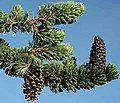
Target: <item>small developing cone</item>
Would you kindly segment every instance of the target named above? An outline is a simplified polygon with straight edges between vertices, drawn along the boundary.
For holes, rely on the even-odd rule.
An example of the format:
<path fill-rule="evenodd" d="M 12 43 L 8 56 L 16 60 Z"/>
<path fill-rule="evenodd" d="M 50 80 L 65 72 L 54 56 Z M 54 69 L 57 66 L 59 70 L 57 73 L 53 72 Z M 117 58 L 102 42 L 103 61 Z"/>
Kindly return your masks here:
<path fill-rule="evenodd" d="M 90 60 L 89 63 L 90 69 L 92 67 L 96 67 L 100 69 L 105 69 L 106 63 L 106 51 L 105 44 L 103 40 L 103 39 L 98 36 L 97 36 L 94 38 L 94 42 L 91 49 L 89 60 Z"/>
<path fill-rule="evenodd" d="M 27 99 L 27 100 L 32 102 L 36 100 L 37 100 L 37 95 L 40 95 L 41 91 L 42 92 L 44 85 L 44 81 L 43 76 L 36 71 L 34 70 L 31 70 L 27 71 L 27 72 L 24 79 L 25 83 L 24 81 L 23 87 L 24 89 L 23 88 L 23 92 L 25 95 L 25 99 Z"/>

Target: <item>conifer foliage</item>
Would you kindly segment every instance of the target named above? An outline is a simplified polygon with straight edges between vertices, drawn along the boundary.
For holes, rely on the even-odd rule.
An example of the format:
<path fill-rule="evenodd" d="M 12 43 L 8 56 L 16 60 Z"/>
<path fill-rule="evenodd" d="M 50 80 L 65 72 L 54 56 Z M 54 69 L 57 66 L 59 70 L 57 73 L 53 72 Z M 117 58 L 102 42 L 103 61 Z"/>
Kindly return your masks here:
<path fill-rule="evenodd" d="M 7 75 L 14 77 L 20 77 L 24 79 L 23 88 L 23 92 L 25 95 L 25 99 L 32 102 L 38 99 L 38 95 L 42 92 L 44 86 L 48 86 L 52 92 L 56 93 L 65 91 L 70 91 L 75 92 L 80 89 L 87 89 L 89 90 L 93 88 L 97 85 L 99 86 L 118 78 L 119 74 L 117 68 L 114 64 L 109 63 L 108 65 L 106 62 L 106 51 L 105 44 L 102 38 L 98 36 L 94 37 L 94 42 L 92 46 L 88 63 L 80 65 L 76 63 L 77 59 L 73 54 L 73 48 L 68 44 L 62 43 L 66 35 L 66 32 L 55 27 L 55 25 L 66 24 L 71 24 L 77 21 L 80 16 L 84 14 L 85 8 L 83 4 L 78 2 L 70 1 L 65 2 L 50 3 L 40 6 L 38 16 L 31 18 L 28 11 L 24 11 L 21 5 L 14 6 L 12 12 L 8 13 L 1 10 L 0 13 L 0 32 L 5 34 L 11 32 L 15 34 L 19 31 L 19 32 L 23 33 L 27 32 L 33 36 L 33 41 L 28 43 L 28 45 L 21 48 L 12 48 L 4 39 L 0 38 L 0 68 L 4 70 Z"/>

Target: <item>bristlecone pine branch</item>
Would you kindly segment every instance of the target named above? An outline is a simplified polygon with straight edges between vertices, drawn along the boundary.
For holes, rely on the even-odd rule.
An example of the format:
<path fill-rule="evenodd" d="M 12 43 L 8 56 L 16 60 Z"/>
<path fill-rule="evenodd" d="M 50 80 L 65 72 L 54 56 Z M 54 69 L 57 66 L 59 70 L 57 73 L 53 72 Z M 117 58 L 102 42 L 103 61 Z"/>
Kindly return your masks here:
<path fill-rule="evenodd" d="M 66 33 L 65 31 L 54 27 L 55 25 L 66 24 L 71 24 L 77 21 L 78 18 L 84 13 L 85 9 L 84 5 L 80 2 L 76 3 L 73 1 L 68 1 L 66 2 L 50 3 L 43 5 L 39 8 L 39 12 L 37 16 L 31 19 L 28 11 L 24 11 L 21 5 L 15 6 L 11 12 L 7 13 L 1 10 L 0 11 L 0 33 L 5 33 L 12 32 L 15 34 L 19 31 L 23 33 L 26 32 L 33 35 L 33 41 L 30 41 L 28 45 L 21 48 L 12 48 L 4 39 L 0 38 L 0 69 L 4 70 L 6 75 L 14 77 L 19 77 L 24 78 L 23 91 L 25 95 L 25 99 L 32 102 L 38 99 L 38 95 L 40 95 L 42 91 L 44 86 L 48 86 L 53 93 L 63 92 L 64 90 L 68 91 L 75 92 L 80 89 L 87 89 L 89 90 L 93 88 L 97 85 L 98 86 L 105 84 L 111 81 L 111 80 L 118 79 L 119 74 L 116 66 L 110 63 L 106 65 L 106 50 L 104 41 L 98 36 L 94 37 L 94 42 L 92 46 L 88 64 L 77 65 L 76 61 L 76 57 L 74 57 L 73 53 L 73 49 L 70 44 L 63 43 Z"/>

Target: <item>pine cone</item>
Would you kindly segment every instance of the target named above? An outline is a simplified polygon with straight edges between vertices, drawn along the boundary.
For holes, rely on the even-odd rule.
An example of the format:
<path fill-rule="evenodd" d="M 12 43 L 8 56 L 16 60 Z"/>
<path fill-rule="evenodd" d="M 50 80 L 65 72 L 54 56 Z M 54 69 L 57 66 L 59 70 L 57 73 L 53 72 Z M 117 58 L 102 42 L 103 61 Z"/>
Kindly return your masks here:
<path fill-rule="evenodd" d="M 102 39 L 98 36 L 97 35 L 94 39 L 94 42 L 92 46 L 90 55 L 89 59 L 90 61 L 89 62 L 89 66 L 90 68 L 95 67 L 99 68 L 100 69 L 105 69 L 106 63 L 106 51 L 105 44 L 103 40 L 104 39 Z"/>
<path fill-rule="evenodd" d="M 41 95 L 39 94 L 42 92 L 44 85 L 44 80 L 42 75 L 38 73 L 39 72 L 34 70 L 31 70 L 27 71 L 27 72 L 24 78 L 25 83 L 23 85 L 23 89 L 24 87 L 23 92 L 25 95 L 25 99 L 27 99 L 27 100 L 32 102 L 36 100 L 37 100 L 37 95 Z"/>

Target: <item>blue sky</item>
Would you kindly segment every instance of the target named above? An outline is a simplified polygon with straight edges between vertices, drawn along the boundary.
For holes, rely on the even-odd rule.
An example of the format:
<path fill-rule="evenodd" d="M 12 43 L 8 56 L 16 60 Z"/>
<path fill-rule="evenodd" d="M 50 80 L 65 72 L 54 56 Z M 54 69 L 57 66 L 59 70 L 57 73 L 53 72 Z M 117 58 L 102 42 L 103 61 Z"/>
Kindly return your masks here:
<path fill-rule="evenodd" d="M 86 7 L 86 11 L 84 15 L 82 15 L 76 23 L 69 25 L 61 25 L 56 27 L 66 30 L 67 36 L 64 43 L 68 43 L 72 45 L 74 49 L 74 55 L 78 58 L 77 61 L 78 64 L 82 64 L 88 62 L 89 53 L 91 45 L 93 41 L 94 36 L 97 35 L 101 36 L 104 40 L 106 44 L 107 50 L 107 62 L 110 62 L 116 64 L 119 69 L 120 67 L 120 52 L 119 54 L 120 46 L 120 0 L 75 0 L 76 2 L 80 2 L 84 3 Z M 120 87 L 120 79 L 111 82 L 105 85 L 98 87 L 95 88 L 89 91 L 87 90 L 80 90 L 75 93 L 70 93 L 66 92 L 55 94 L 50 91 L 49 88 L 45 87 L 42 94 L 39 96 L 39 100 L 34 103 L 120 103 L 120 91 L 119 93 Z M 0 71 L 0 103 L 27 103 L 27 102 L 24 98 L 24 94 L 22 93 L 22 89 L 23 79 L 19 78 L 13 78 L 5 75 L 3 71 L 1 69 Z M 14 5 L 21 4 L 24 8 L 25 10 L 29 10 L 31 14 L 32 15 L 36 15 L 38 11 L 38 6 L 49 2 L 59 2 L 60 0 L 4 0 L 0 0 L 0 9 L 5 10 L 3 11 L 9 12 L 12 8 Z M 3 38 L 9 42 L 12 47 L 20 47 L 25 45 L 29 42 L 27 41 L 32 39 L 30 35 L 17 33 L 16 37 L 11 34 L 0 34 L 0 38 Z M 66 0 L 62 0 L 60 1 L 68 1 Z"/>

